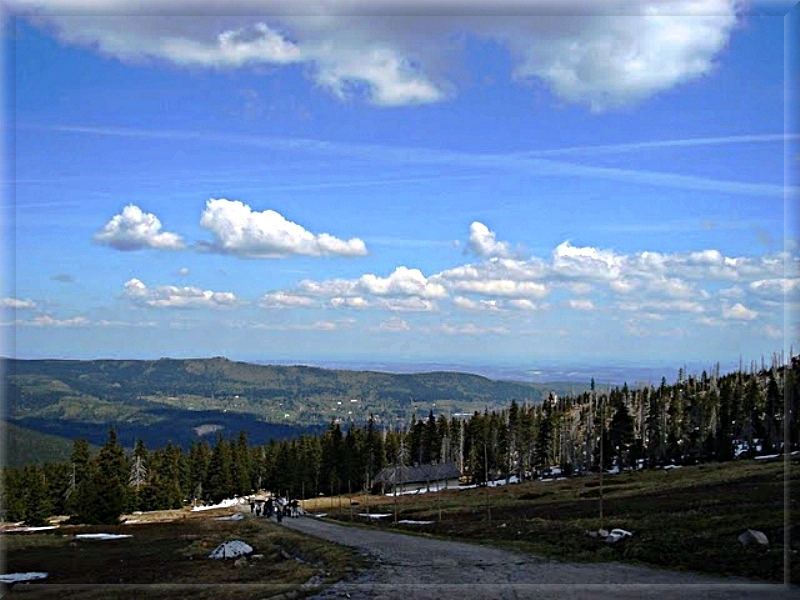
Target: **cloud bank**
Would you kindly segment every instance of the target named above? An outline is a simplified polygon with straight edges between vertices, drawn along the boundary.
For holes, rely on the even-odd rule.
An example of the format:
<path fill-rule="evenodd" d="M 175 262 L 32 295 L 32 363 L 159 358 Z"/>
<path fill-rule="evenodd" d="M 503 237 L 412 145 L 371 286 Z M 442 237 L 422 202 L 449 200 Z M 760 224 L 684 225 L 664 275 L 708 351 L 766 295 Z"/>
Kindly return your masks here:
<path fill-rule="evenodd" d="M 167 5 L 161 0 L 100 0 L 9 0 L 10 9 L 30 16 L 32 22 L 53 32 L 62 42 L 95 48 L 103 54 L 133 62 L 165 62 L 185 68 L 218 70 L 302 65 L 315 84 L 341 99 L 356 97 L 379 106 L 391 107 L 440 102 L 455 95 L 465 44 L 472 40 L 501 46 L 512 60 L 512 78 L 519 83 L 533 81 L 543 84 L 561 99 L 600 111 L 639 102 L 658 93 L 712 73 L 739 22 L 740 2 L 736 0 L 609 0 L 598 4 L 577 0 L 548 0 L 460 3 L 441 1 L 416 2 L 345 0 L 299 5 L 288 0 L 231 0 L 223 10 L 207 0 L 184 0 Z M 170 18 L 154 16 L 171 12 Z"/>

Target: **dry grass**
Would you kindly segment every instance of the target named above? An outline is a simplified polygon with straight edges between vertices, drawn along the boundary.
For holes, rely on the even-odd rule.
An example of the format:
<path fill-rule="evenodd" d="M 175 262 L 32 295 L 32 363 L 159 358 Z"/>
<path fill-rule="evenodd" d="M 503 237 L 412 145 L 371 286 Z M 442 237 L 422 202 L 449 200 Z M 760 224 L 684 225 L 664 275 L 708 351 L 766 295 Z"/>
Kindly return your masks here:
<path fill-rule="evenodd" d="M 192 598 L 264 598 L 298 590 L 302 584 L 310 580 L 329 583 L 340 578 L 349 570 L 363 565 L 363 560 L 348 549 L 301 535 L 264 519 L 248 518 L 241 521 L 217 521 L 212 517 L 233 512 L 229 509 L 196 513 L 178 511 L 183 518 L 175 520 L 173 514 L 146 515 L 150 522 L 106 527 L 62 527 L 58 530 L 33 534 L 5 534 L 3 540 L 6 551 L 6 572 L 44 571 L 49 574 L 46 584 L 16 585 L 9 597 L 56 598 L 103 598 L 136 597 L 154 599 L 179 597 L 191 594 Z M 229 539 L 242 539 L 264 558 L 249 561 L 243 566 L 235 566 L 232 560 L 210 560 L 207 555 L 219 544 Z M 75 540 L 74 533 L 100 532 L 133 534 L 132 538 L 107 541 Z"/>
<path fill-rule="evenodd" d="M 782 462 L 749 461 L 710 464 L 667 471 L 630 472 L 604 478 L 604 516 L 602 526 L 608 529 L 618 527 L 635 532 L 633 537 L 612 547 L 584 533 L 601 527 L 599 515 L 599 477 L 591 476 L 551 482 L 538 481 L 508 486 L 397 497 L 398 519 L 435 521 L 429 525 L 394 526 L 394 519 L 368 520 L 356 516 L 360 512 L 394 512 L 394 497 L 370 497 L 366 506 L 363 496 L 354 497 L 358 507 L 338 509 L 336 503 L 325 511 L 334 518 L 380 528 L 400 527 L 420 534 L 496 545 L 520 551 L 568 560 L 597 561 L 623 561 L 672 568 L 742 576 L 769 581 L 783 581 L 784 517 L 788 509 L 792 526 L 790 554 L 792 582 L 800 582 L 800 506 L 794 498 L 784 506 L 784 466 Z M 741 547 L 737 535 L 749 528 L 763 531 L 771 541 L 769 550 Z M 790 482 L 795 490 L 800 482 L 800 460 L 791 461 Z"/>

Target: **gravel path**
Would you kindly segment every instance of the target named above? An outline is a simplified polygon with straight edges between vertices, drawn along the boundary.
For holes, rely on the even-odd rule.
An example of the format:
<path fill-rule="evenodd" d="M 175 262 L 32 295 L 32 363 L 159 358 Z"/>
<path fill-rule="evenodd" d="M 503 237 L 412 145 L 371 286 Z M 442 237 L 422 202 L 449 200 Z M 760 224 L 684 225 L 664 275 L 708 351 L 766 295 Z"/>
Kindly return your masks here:
<path fill-rule="evenodd" d="M 535 557 L 464 543 L 431 539 L 378 530 L 344 526 L 309 517 L 283 520 L 283 526 L 353 548 L 374 560 L 372 568 L 325 590 L 315 598 L 426 599 L 552 598 L 587 599 L 591 598 L 728 599 L 770 599 L 799 597 L 797 588 L 753 583 L 743 579 L 725 579 L 631 566 L 615 563 L 591 564 L 568 563 Z"/>

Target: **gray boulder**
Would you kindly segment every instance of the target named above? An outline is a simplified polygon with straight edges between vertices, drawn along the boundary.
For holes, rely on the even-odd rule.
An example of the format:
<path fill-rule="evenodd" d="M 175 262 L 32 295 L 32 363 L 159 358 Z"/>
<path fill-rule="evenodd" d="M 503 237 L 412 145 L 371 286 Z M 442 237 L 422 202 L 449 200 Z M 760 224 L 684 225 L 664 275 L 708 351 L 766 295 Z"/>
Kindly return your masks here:
<path fill-rule="evenodd" d="M 209 558 L 216 559 L 238 558 L 243 556 L 247 556 L 253 553 L 253 549 L 251 546 L 240 540 L 231 540 L 225 542 L 217 547 L 209 556 Z"/>
<path fill-rule="evenodd" d="M 769 545 L 769 541 L 764 533 L 756 530 L 748 529 L 738 537 L 739 542 L 744 546 L 748 546 L 752 544 L 757 544 L 763 547 L 767 547 Z"/>

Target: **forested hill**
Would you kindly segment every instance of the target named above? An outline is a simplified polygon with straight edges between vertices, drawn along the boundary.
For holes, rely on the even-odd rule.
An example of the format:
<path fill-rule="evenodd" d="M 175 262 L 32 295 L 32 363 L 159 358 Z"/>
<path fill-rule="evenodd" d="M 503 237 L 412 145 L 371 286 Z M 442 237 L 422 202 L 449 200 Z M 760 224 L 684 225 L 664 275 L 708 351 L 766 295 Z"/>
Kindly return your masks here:
<path fill-rule="evenodd" d="M 70 431 L 85 433 L 88 426 L 104 436 L 107 423 L 120 427 L 136 424 L 137 431 L 150 427 L 178 442 L 194 430 L 210 431 L 270 424 L 317 427 L 333 420 L 363 422 L 372 414 L 385 425 L 407 422 L 413 414 L 426 416 L 431 409 L 438 415 L 506 407 L 511 401 L 537 403 L 550 392 L 558 394 L 583 391 L 573 383 L 540 384 L 491 380 L 477 375 L 447 372 L 404 374 L 322 369 L 317 367 L 256 365 L 218 357 L 205 359 L 113 360 L 29 360 L 3 359 L 7 419 L 25 427 L 71 437 Z M 171 422 L 182 430 L 170 433 Z"/>

